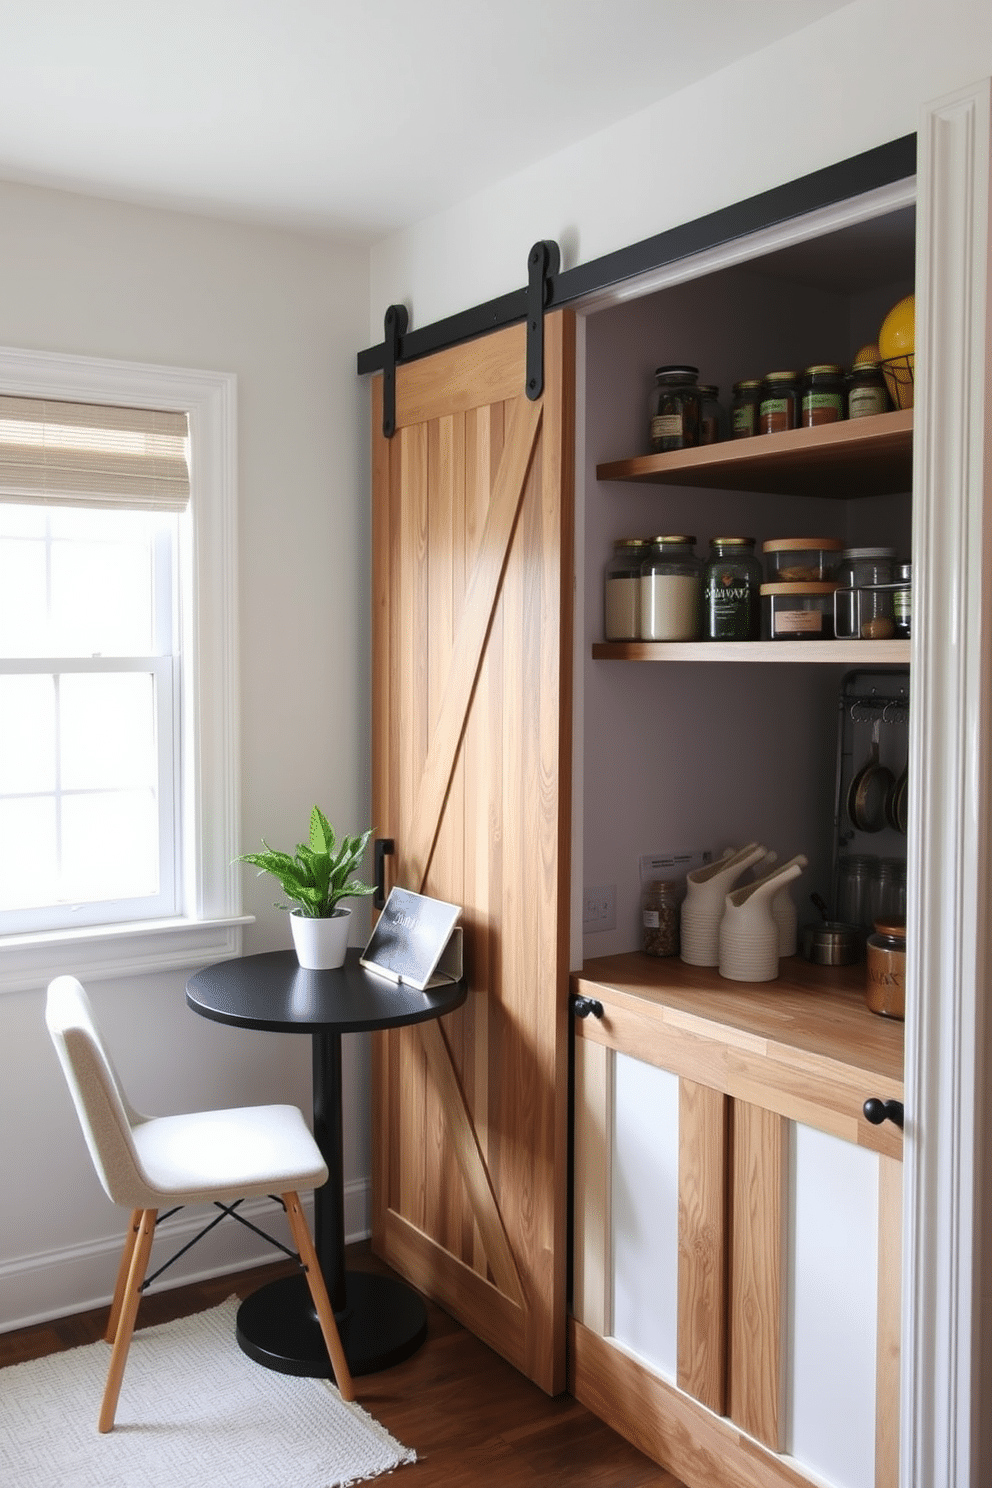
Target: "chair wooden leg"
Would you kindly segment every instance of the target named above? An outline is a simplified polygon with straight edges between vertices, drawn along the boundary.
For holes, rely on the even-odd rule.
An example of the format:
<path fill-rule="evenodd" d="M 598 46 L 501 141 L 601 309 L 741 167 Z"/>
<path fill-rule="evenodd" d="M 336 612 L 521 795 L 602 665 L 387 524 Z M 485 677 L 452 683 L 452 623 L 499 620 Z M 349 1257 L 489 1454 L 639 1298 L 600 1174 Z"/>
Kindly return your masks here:
<path fill-rule="evenodd" d="M 126 1235 L 117 1278 L 116 1285 L 106 1329 L 104 1335 L 105 1341 L 113 1343 L 118 1328 L 125 1290 L 134 1251 L 137 1240 L 143 1211 L 138 1208 L 132 1212 L 129 1228 Z"/>
<path fill-rule="evenodd" d="M 134 1329 L 140 1298 L 140 1290 L 146 1272 L 154 1234 L 157 1209 L 138 1211 L 140 1218 L 135 1240 L 131 1243 L 132 1255 L 119 1310 L 119 1317 L 98 1424 L 99 1431 L 104 1434 L 112 1430 L 128 1352 Z"/>
<path fill-rule="evenodd" d="M 298 1196 L 295 1192 L 286 1192 L 281 1196 L 313 1299 L 325 1344 L 331 1361 L 338 1390 L 344 1400 L 351 1401 L 355 1398 L 354 1387 L 322 1273 L 309 1230 Z"/>

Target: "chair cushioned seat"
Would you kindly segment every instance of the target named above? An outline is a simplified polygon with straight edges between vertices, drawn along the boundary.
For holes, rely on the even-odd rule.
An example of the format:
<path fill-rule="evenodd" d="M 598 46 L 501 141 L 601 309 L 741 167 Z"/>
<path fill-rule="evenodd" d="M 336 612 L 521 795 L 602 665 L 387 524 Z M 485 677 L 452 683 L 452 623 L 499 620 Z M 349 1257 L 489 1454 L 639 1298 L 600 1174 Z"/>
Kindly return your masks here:
<path fill-rule="evenodd" d="M 133 1126 L 133 1139 L 141 1175 L 148 1184 L 147 1194 L 133 1197 L 131 1202 L 148 1208 L 168 1199 L 171 1203 L 194 1203 L 203 1198 L 248 1197 L 288 1190 L 308 1190 L 326 1183 L 328 1169 L 298 1107 L 287 1105 L 269 1105 L 150 1118 Z"/>

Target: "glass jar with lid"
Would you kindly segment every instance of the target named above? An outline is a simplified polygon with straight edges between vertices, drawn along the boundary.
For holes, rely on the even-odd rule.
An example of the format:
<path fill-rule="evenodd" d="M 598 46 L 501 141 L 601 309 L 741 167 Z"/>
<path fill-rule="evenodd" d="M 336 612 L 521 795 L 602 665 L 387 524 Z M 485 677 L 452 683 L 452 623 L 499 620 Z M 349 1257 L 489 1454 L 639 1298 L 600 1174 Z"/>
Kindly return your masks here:
<path fill-rule="evenodd" d="M 748 537 L 713 537 L 710 542 L 710 551 L 703 575 L 703 639 L 736 641 L 759 640 L 761 633 L 761 601 L 762 565 L 754 555 L 755 539 Z"/>
<path fill-rule="evenodd" d="M 848 377 L 847 412 L 849 419 L 868 417 L 886 412 L 890 407 L 888 394 L 881 366 L 877 361 L 865 361 L 854 364 Z"/>
<path fill-rule="evenodd" d="M 814 427 L 827 423 L 844 420 L 847 402 L 844 369 L 837 364 L 816 364 L 806 368 L 803 376 L 801 406 L 801 423 L 803 427 Z"/>
<path fill-rule="evenodd" d="M 763 383 L 762 379 L 744 379 L 733 384 L 733 395 L 730 418 L 730 437 L 735 439 L 755 436 L 759 431 L 759 413 Z"/>
<path fill-rule="evenodd" d="M 699 445 L 708 445 L 726 440 L 726 420 L 724 410 L 719 398 L 719 387 L 715 385 L 701 385 L 699 387 L 701 402 L 699 437 Z"/>
<path fill-rule="evenodd" d="M 628 538 L 615 539 L 613 556 L 606 567 L 604 577 L 604 640 L 609 641 L 636 640 L 640 635 L 640 577 L 641 567 L 649 545 L 646 539 Z"/>
<path fill-rule="evenodd" d="M 902 1020 L 905 1015 L 906 920 L 893 916 L 875 920 L 873 933 L 868 936 L 866 949 L 867 969 L 867 1006 L 876 1014 Z"/>
<path fill-rule="evenodd" d="M 765 434 L 793 429 L 799 426 L 801 389 L 799 373 L 794 370 L 770 372 L 764 379 L 759 410 L 759 432 Z"/>
<path fill-rule="evenodd" d="M 695 537 L 688 535 L 664 535 L 653 537 L 641 568 L 641 593 L 640 616 L 641 639 L 652 641 L 685 641 L 697 639 L 700 633 L 702 593 L 702 564 L 695 552 Z"/>
<path fill-rule="evenodd" d="M 838 921 L 865 929 L 871 925 L 871 905 L 872 883 L 878 859 L 869 854 L 847 854 L 839 858 L 837 866 L 837 889 L 836 916 Z"/>
<path fill-rule="evenodd" d="M 893 581 L 895 549 L 886 547 L 845 548 L 838 571 L 839 588 L 836 597 L 836 630 L 838 638 L 889 639 L 894 635 Z"/>
<path fill-rule="evenodd" d="M 659 453 L 698 446 L 701 402 L 698 384 L 698 368 L 686 365 L 680 366 L 659 366 L 654 373 L 655 380 L 649 403 L 650 445 L 652 452 Z"/>
<path fill-rule="evenodd" d="M 894 581 L 898 587 L 893 590 L 893 614 L 895 637 L 905 639 L 911 638 L 912 630 L 912 564 L 907 562 L 896 565 L 894 572 Z"/>
<path fill-rule="evenodd" d="M 674 957 L 680 953 L 680 923 L 681 903 L 685 893 L 684 881 L 655 880 L 645 884 L 642 900 L 642 950 L 646 954 L 658 957 Z"/>

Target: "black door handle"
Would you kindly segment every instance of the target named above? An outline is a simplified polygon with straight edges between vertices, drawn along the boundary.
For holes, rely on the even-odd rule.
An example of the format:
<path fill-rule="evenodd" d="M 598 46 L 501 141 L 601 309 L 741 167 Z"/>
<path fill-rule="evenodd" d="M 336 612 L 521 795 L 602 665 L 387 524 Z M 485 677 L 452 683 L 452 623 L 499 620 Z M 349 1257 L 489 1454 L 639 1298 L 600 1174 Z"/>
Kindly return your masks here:
<path fill-rule="evenodd" d="M 395 850 L 394 839 L 386 838 L 377 838 L 374 844 L 374 881 L 373 906 L 381 911 L 385 904 L 385 856 L 394 854 Z"/>
<path fill-rule="evenodd" d="M 593 998 L 573 994 L 570 999 L 571 1011 L 575 1017 L 584 1019 L 592 1015 L 598 1019 L 602 1019 L 604 1012 L 602 1003 Z"/>
<path fill-rule="evenodd" d="M 903 1103 L 892 1099 L 884 1101 L 876 1097 L 872 1097 L 865 1101 L 863 1108 L 864 1118 L 874 1125 L 881 1125 L 886 1119 L 890 1120 L 902 1130 L 904 1126 L 904 1110 Z"/>

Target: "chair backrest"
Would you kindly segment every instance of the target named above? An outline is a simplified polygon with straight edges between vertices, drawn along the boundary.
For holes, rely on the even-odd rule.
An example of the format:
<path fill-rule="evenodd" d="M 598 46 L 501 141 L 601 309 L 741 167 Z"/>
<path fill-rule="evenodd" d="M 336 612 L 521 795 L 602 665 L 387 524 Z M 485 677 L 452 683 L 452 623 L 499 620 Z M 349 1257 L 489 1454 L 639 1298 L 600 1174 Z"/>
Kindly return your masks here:
<path fill-rule="evenodd" d="M 89 999 L 77 978 L 62 975 L 49 984 L 46 1003 L 46 1022 L 61 1063 L 94 1165 L 105 1191 L 114 1202 L 129 1207 L 143 1207 L 147 1185 L 141 1173 L 132 1137 L 132 1124 L 145 1120 L 129 1103 L 95 1023 Z"/>

